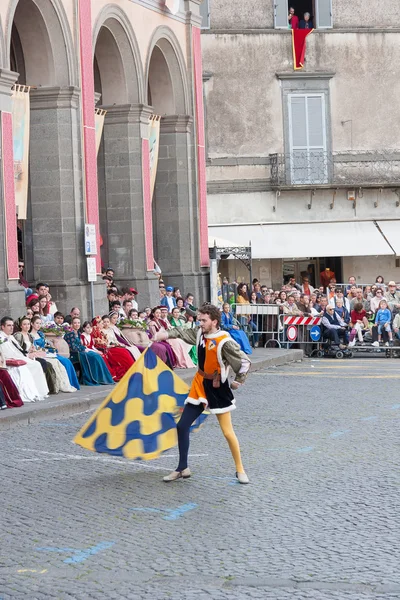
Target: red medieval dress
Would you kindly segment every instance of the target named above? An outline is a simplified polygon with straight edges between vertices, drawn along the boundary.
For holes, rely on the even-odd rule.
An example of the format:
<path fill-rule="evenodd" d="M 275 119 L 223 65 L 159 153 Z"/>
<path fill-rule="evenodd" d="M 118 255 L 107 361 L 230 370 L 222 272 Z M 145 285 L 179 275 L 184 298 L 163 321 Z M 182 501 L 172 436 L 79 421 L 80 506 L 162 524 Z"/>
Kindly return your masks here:
<path fill-rule="evenodd" d="M 90 336 L 90 346 L 87 345 L 89 342 L 87 334 L 81 334 L 82 341 L 88 348 L 100 351 L 112 375 L 114 381 L 119 381 L 131 367 L 135 361 L 131 354 L 124 348 L 112 346 L 108 346 L 107 339 L 99 327 L 95 326 L 94 325 L 92 333 Z M 86 340 L 83 339 L 85 336 Z"/>
<path fill-rule="evenodd" d="M 4 397 L 8 408 L 23 406 L 23 402 L 21 398 L 18 390 L 10 376 L 6 368 L 0 368 L 0 386 L 3 392 Z"/>

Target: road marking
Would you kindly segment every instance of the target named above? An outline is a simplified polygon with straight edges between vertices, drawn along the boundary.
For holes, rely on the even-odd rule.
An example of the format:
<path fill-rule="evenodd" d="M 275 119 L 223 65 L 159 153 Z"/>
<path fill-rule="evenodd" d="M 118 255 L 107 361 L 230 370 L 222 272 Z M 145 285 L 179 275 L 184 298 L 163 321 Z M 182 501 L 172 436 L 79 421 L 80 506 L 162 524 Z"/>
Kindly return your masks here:
<path fill-rule="evenodd" d="M 83 550 L 71 548 L 45 547 L 36 548 L 36 550 L 40 551 L 72 554 L 72 556 L 67 558 L 63 562 L 67 564 L 75 564 L 80 563 L 84 561 L 91 556 L 95 555 L 101 551 L 110 548 L 114 546 L 115 542 L 103 542 L 101 543 Z"/>
<path fill-rule="evenodd" d="M 198 504 L 192 503 L 188 503 L 178 507 L 174 509 L 163 509 L 148 507 L 138 507 L 129 509 L 130 511 L 135 512 L 148 512 L 162 514 L 165 516 L 161 517 L 165 520 L 171 521 L 179 519 L 182 515 L 198 507 Z"/>
<path fill-rule="evenodd" d="M 40 570 L 34 569 L 20 569 L 16 571 L 18 572 L 16 573 L 25 573 L 27 572 L 32 573 L 36 573 L 43 574 L 47 572 L 49 570 L 45 569 Z"/>
<path fill-rule="evenodd" d="M 93 456 L 71 455 L 70 454 L 42 451 L 34 449 L 24 448 L 16 448 L 16 450 L 21 451 L 28 452 L 32 454 L 38 454 L 49 455 L 50 457 L 46 459 L 36 457 L 22 458 L 17 459 L 21 462 L 32 462 L 46 460 L 51 460 L 55 461 L 60 460 L 81 460 L 96 461 L 122 465 L 153 470 L 160 470 L 164 471 L 167 469 L 173 470 L 173 467 L 164 467 L 145 464 L 141 462 L 134 462 L 127 459 L 119 459 L 121 460 L 99 456 Z"/>
<path fill-rule="evenodd" d="M 283 372 L 278 373 L 274 372 L 268 373 L 269 376 L 290 377 L 297 377 L 312 376 L 315 378 L 333 378 L 338 379 L 338 375 L 333 374 L 329 374 L 321 372 L 309 371 L 311 372 L 299 372 L 295 373 Z M 400 379 L 400 375 L 340 375 L 340 379 Z M 257 373 L 257 372 L 252 375 L 266 375 L 266 373 Z"/>
<path fill-rule="evenodd" d="M 331 434 L 330 435 L 331 438 L 337 438 L 342 436 L 346 434 L 347 433 L 351 432 L 351 430 L 345 430 L 341 431 L 338 431 L 334 432 Z"/>

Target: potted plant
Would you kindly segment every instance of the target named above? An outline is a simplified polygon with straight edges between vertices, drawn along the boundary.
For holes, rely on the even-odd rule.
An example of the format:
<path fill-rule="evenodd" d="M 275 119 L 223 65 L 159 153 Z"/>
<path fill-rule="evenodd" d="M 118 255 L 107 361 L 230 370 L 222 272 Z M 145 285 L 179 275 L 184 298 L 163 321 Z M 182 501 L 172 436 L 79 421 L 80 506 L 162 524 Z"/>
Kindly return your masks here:
<path fill-rule="evenodd" d="M 53 323 L 43 324 L 42 330 L 45 336 L 46 340 L 51 346 L 55 348 L 58 353 L 62 356 L 69 358 L 70 356 L 70 352 L 68 344 L 64 341 L 63 337 L 66 332 L 70 331 L 70 327 L 66 322 L 62 325 L 57 325 Z"/>
<path fill-rule="evenodd" d="M 150 341 L 149 337 L 147 333 L 147 324 L 139 319 L 134 320 L 124 318 L 126 319 L 121 319 L 117 325 L 124 337 L 132 344 L 139 346 L 146 347 L 149 345 Z"/>

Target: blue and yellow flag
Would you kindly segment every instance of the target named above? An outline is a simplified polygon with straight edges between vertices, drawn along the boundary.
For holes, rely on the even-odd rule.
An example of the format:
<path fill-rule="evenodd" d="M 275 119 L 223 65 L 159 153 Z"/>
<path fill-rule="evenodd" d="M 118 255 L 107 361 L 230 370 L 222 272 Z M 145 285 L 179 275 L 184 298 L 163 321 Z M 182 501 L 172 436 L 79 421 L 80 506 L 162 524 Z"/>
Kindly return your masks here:
<path fill-rule="evenodd" d="M 149 347 L 129 370 L 94 414 L 75 437 L 74 442 L 86 449 L 96 452 L 133 459 L 153 460 L 177 444 L 176 422 L 180 417 L 189 388 L 166 364 L 159 359 Z M 203 413 L 193 425 L 192 430 L 198 428 L 206 418 L 207 413 Z"/>

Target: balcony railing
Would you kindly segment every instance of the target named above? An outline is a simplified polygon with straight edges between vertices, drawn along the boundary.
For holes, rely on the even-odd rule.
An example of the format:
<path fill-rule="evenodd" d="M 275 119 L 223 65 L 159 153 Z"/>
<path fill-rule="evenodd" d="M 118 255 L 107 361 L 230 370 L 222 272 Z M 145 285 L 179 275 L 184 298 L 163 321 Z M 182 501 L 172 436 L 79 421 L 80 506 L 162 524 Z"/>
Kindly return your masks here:
<path fill-rule="evenodd" d="M 271 182 L 272 187 L 346 187 L 400 187 L 400 150 L 361 152 L 354 151 L 335 153 L 326 152 L 316 149 L 310 149 L 309 151 L 295 150 L 289 154 L 270 154 Z"/>

